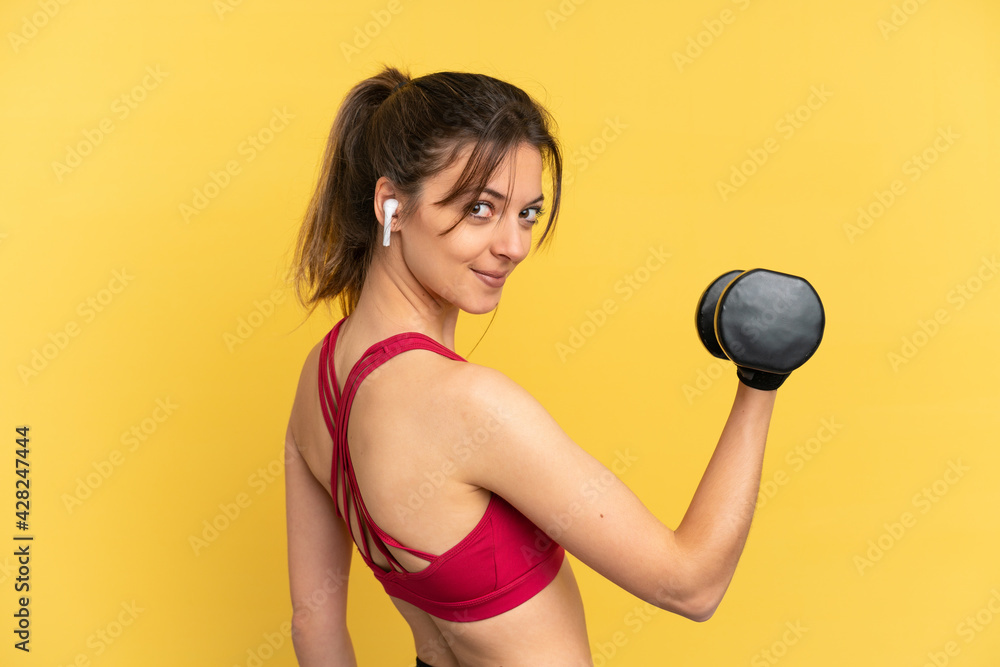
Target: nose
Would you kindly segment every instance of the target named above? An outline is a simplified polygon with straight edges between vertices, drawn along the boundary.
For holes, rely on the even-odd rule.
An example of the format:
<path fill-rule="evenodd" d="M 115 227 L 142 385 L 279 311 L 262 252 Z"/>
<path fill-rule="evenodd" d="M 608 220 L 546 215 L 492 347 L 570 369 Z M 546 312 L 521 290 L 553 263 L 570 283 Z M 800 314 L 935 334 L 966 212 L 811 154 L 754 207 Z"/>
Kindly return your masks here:
<path fill-rule="evenodd" d="M 532 228 L 519 221 L 519 212 L 509 210 L 504 212 L 495 228 L 491 244 L 491 250 L 495 255 L 505 257 L 515 264 L 521 262 L 526 256 L 530 248 L 532 236 Z"/>

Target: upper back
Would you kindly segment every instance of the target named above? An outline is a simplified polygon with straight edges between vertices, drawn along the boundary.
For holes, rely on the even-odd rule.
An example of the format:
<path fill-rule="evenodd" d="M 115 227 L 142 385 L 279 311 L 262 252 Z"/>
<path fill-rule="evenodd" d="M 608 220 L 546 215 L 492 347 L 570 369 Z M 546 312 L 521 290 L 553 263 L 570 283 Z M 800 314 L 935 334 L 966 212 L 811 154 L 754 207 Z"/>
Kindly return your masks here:
<path fill-rule="evenodd" d="M 347 440 L 354 472 L 366 506 L 376 524 L 403 544 L 432 553 L 442 553 L 459 541 L 477 524 L 489 502 L 490 492 L 464 482 L 461 466 L 463 431 L 461 416 L 466 412 L 462 389 L 463 379 L 482 368 L 467 362 L 454 360 L 428 349 L 412 349 L 394 355 L 356 385 L 347 423 Z M 319 394 L 322 339 L 310 352 L 304 364 L 292 412 L 292 428 L 296 443 L 314 476 L 330 494 L 340 496 L 341 488 L 332 489 L 331 476 L 334 446 Z M 340 397 L 345 400 L 349 374 L 373 342 L 343 339 L 332 349 L 332 364 Z M 427 564 L 409 554 L 393 550 L 408 569 L 417 570 Z"/>
<path fill-rule="evenodd" d="M 469 459 L 488 429 L 481 427 L 470 433 L 464 402 L 452 400 L 459 395 L 454 367 L 416 361 L 402 373 L 378 373 L 401 354 L 425 349 L 463 367 L 468 365 L 461 357 L 425 335 L 411 332 L 397 334 L 366 348 L 342 382 L 336 368 L 336 338 L 342 319 L 323 341 L 318 361 L 317 389 L 323 420 L 331 439 L 331 479 L 327 488 L 332 490 L 338 513 L 347 523 L 364 560 L 389 594 L 434 615 L 451 620 L 476 620 L 495 616 L 525 602 L 547 586 L 561 568 L 563 549 L 550 540 L 540 548 L 533 547 L 543 535 L 533 523 L 501 497 L 463 480 L 461 462 Z M 365 423 L 351 429 L 353 411 L 357 401 L 367 405 Z M 361 399 L 361 387 L 372 376 L 383 379 Z"/>

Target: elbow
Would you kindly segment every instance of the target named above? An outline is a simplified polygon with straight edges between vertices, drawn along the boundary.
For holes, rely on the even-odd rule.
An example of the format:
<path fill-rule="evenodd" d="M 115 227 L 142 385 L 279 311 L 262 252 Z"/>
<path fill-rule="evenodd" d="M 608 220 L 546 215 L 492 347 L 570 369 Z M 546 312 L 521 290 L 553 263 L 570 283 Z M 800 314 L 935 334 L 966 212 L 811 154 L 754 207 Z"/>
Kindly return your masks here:
<path fill-rule="evenodd" d="M 309 612 L 293 611 L 290 626 L 290 637 L 297 652 L 301 651 L 304 643 L 306 643 L 310 634 L 309 629 L 311 625 Z"/>
<path fill-rule="evenodd" d="M 712 600 L 696 601 L 691 603 L 681 615 L 690 620 L 695 622 L 702 623 L 708 621 L 714 614 L 721 602 L 721 598 Z"/>
<path fill-rule="evenodd" d="M 707 582 L 694 585 L 661 585 L 653 601 L 657 607 L 671 612 L 695 622 L 703 623 L 713 617 L 721 602 L 727 587 L 718 585 L 714 582 Z"/>
<path fill-rule="evenodd" d="M 307 611 L 299 611 L 293 608 L 292 613 L 292 641 L 299 637 L 309 633 L 309 617 L 312 615 Z"/>
<path fill-rule="evenodd" d="M 291 623 L 291 640 L 298 664 L 304 667 L 307 665 L 334 664 L 353 667 L 358 667 L 347 627 L 341 620 L 327 615 L 310 613 L 306 611 L 301 613 L 293 611 Z"/>
<path fill-rule="evenodd" d="M 311 609 L 306 608 L 302 610 L 293 609 L 291 620 L 291 637 L 294 648 L 298 651 L 312 644 L 317 636 L 321 636 L 328 629 L 324 627 L 323 619 L 318 617 Z"/>
<path fill-rule="evenodd" d="M 294 607 L 291 619 L 291 638 L 300 637 L 304 638 L 317 634 L 324 634 L 334 631 L 339 631 L 346 628 L 346 619 L 341 615 L 334 614 L 322 609 L 311 608 L 307 606 L 300 609 Z"/>
<path fill-rule="evenodd" d="M 697 591 L 676 601 L 674 607 L 671 611 L 694 622 L 702 623 L 708 621 L 714 614 L 721 602 L 721 595 L 715 595 L 708 591 Z"/>

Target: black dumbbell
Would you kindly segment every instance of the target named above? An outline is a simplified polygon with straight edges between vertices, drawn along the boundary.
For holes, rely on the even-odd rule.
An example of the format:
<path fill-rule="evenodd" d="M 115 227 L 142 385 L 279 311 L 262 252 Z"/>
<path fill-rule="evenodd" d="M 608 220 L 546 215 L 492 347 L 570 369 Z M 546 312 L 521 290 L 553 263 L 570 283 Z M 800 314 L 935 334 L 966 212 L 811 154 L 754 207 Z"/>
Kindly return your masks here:
<path fill-rule="evenodd" d="M 803 278 L 764 269 L 754 269 L 747 271 L 729 271 L 713 281 L 701 296 L 696 313 L 696 326 L 703 344 L 715 357 L 732 360 L 736 364 L 739 379 L 748 386 L 764 390 L 777 389 L 791 372 L 806 362 L 820 345 L 825 325 L 825 315 L 821 300 L 813 287 Z"/>

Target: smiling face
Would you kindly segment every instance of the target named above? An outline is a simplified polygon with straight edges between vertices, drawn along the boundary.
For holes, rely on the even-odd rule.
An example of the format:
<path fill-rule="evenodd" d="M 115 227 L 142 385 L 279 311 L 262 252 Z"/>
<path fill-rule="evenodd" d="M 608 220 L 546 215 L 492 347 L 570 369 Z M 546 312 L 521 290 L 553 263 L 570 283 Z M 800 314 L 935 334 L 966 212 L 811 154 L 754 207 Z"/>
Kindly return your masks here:
<path fill-rule="evenodd" d="M 529 252 L 532 239 L 532 230 L 539 217 L 543 199 L 541 186 L 542 160 L 539 150 L 529 144 L 522 144 L 500 164 L 482 192 L 469 193 L 446 206 L 436 203 L 446 198 L 462 174 L 471 148 L 466 148 L 450 166 L 424 181 L 417 205 L 410 204 L 399 228 L 400 249 L 407 268 L 428 293 L 437 301 L 452 304 L 471 314 L 483 314 L 495 308 L 499 301 L 504 281 Z M 468 204 L 471 197 L 475 202 L 470 208 Z M 454 226 L 446 235 L 440 234 Z"/>

